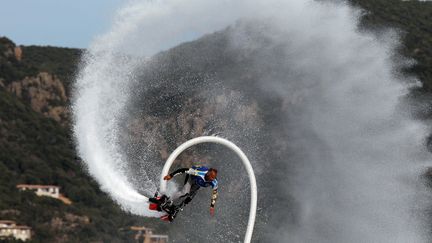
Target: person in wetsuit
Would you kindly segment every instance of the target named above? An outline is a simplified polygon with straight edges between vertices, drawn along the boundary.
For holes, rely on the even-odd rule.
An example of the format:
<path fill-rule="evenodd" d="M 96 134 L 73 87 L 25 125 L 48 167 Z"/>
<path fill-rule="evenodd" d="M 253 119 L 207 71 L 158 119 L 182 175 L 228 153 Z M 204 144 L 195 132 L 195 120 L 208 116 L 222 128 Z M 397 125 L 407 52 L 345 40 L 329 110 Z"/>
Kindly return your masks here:
<path fill-rule="evenodd" d="M 174 177 L 180 174 L 186 174 L 185 183 L 184 188 L 183 186 L 182 194 L 179 198 L 183 199 L 181 206 L 182 207 L 190 202 L 194 197 L 198 191 L 202 187 L 207 187 L 211 186 L 213 190 L 212 193 L 210 207 L 210 213 L 213 217 L 215 209 L 215 204 L 218 196 L 218 192 L 217 170 L 213 168 L 208 168 L 204 166 L 192 166 L 192 168 L 182 168 L 175 171 L 164 177 L 164 180 L 170 180 Z"/>

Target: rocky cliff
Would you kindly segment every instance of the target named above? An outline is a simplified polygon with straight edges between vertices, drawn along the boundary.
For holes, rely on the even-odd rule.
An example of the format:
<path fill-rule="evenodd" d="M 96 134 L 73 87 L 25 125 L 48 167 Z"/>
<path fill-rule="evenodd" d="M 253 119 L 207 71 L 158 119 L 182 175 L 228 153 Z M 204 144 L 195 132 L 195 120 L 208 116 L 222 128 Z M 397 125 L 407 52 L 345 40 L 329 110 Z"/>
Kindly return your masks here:
<path fill-rule="evenodd" d="M 67 90 L 65 86 L 68 80 L 65 80 L 64 73 L 52 67 L 53 65 L 46 62 L 39 62 L 42 57 L 33 49 L 40 50 L 36 47 L 24 47 L 17 46 L 7 38 L 4 37 L 0 39 L 0 67 L 3 72 L 0 76 L 0 86 L 20 99 L 24 102 L 30 105 L 33 110 L 40 113 L 49 118 L 51 118 L 63 125 L 67 124 L 69 119 Z M 49 56 L 49 48 L 47 48 L 47 56 Z"/>
<path fill-rule="evenodd" d="M 0 41 L 0 219 L 8 219 L 32 227 L 33 233 L 32 242 L 127 242 L 133 238 L 125 232 L 118 232 L 118 228 L 139 224 L 139 219 L 126 214 L 100 190 L 98 186 L 86 173 L 77 159 L 69 129 L 67 104 L 68 104 L 68 83 L 76 66 L 75 62 L 78 58 L 79 50 L 65 48 L 16 46 L 12 41 L 3 37 Z M 73 201 L 72 205 L 67 205 L 56 199 L 38 197 L 33 193 L 19 192 L 15 186 L 22 183 L 59 185 L 62 189 L 62 193 Z"/>
<path fill-rule="evenodd" d="M 65 124 L 68 119 L 67 102 L 68 101 L 63 83 L 54 75 L 44 72 L 40 72 L 36 77 L 26 77 L 22 80 L 14 81 L 10 83 L 6 86 L 6 90 L 12 93 L 24 101 L 29 103 L 33 110 L 53 119 L 58 122 Z"/>

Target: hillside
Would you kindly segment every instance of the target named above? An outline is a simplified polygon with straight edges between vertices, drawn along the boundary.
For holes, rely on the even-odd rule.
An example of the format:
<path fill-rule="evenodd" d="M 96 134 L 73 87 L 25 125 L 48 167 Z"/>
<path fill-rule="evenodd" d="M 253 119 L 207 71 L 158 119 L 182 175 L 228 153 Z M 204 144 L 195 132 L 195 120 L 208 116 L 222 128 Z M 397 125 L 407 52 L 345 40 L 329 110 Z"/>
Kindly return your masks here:
<path fill-rule="evenodd" d="M 428 1 L 411 1 L 389 0 L 349 0 L 352 5 L 365 9 L 364 14 L 361 20 L 361 26 L 364 31 L 372 31 L 376 33 L 380 33 L 390 27 L 397 31 L 402 37 L 402 44 L 399 50 L 399 54 L 410 59 L 415 61 L 413 65 L 401 71 L 403 74 L 415 77 L 421 81 L 423 87 L 412 89 L 410 94 L 412 101 L 412 107 L 413 115 L 420 119 L 428 121 L 432 118 L 432 99 L 430 99 L 432 92 L 432 2 Z M 432 135 L 430 135 L 427 141 L 428 150 L 432 151 Z"/>
<path fill-rule="evenodd" d="M 144 219 L 124 213 L 98 186 L 82 167 L 77 157 L 70 131 L 70 117 L 68 109 L 71 85 L 82 50 L 67 48 L 32 46 L 17 46 L 9 39 L 3 36 L 0 40 L 0 219 L 9 219 L 32 227 L 35 233 L 35 242 L 132 242 L 133 237 L 128 233 L 119 229 L 134 225 L 143 225 Z M 412 95 L 416 97 L 430 96 L 432 91 L 432 2 L 426 2 L 391 0 L 350 0 L 351 4 L 361 7 L 366 10 L 361 22 L 361 31 L 373 31 L 378 33 L 389 26 L 401 31 L 403 38 L 400 54 L 416 60 L 416 65 L 402 71 L 406 75 L 414 75 L 424 84 L 422 88 L 412 91 Z M 160 139 L 168 139 L 160 147 L 160 157 L 165 158 L 177 143 L 166 138 L 171 137 L 181 140 L 184 134 L 192 136 L 202 133 L 203 123 L 210 119 L 213 107 L 203 108 L 201 116 L 188 116 L 193 107 L 189 104 L 178 117 L 161 117 L 159 121 L 153 116 L 139 117 L 136 127 L 137 132 L 144 122 L 161 124 L 170 128 Z M 61 186 L 61 192 L 73 202 L 70 206 L 53 199 L 37 197 L 32 193 L 24 193 L 17 190 L 16 185 L 21 183 L 38 184 L 51 184 Z M 428 120 L 432 114 L 430 109 L 422 109 L 419 115 Z M 178 102 L 167 93 L 167 97 L 159 97 L 164 102 Z M 192 42 L 163 55 L 179 53 Z M 266 100 L 267 107 L 261 110 L 268 112 L 275 108 Z M 156 100 L 150 107 L 157 110 L 161 100 Z M 153 218 L 149 223 L 154 223 L 158 229 L 164 228 Z M 241 108 L 255 109 L 254 102 Z M 270 116 L 267 122 L 280 122 Z M 424 102 L 421 106 L 432 105 Z M 180 100 L 185 103 L 191 101 Z"/>
<path fill-rule="evenodd" d="M 36 77 L 41 72 L 49 72 L 56 76 L 61 77 L 66 73 L 71 74 L 73 65 L 61 65 L 62 61 L 66 63 L 71 60 L 66 59 L 57 62 L 56 55 L 60 60 L 70 53 L 79 53 L 79 50 L 44 47 L 24 47 L 22 53 L 23 57 L 20 61 L 10 51 L 16 46 L 10 41 L 2 37 L 0 44 L 0 65 L 3 84 L 0 90 L 0 219 L 15 220 L 18 224 L 31 226 L 35 234 L 34 242 L 87 242 L 91 241 L 118 242 L 132 241 L 133 237 L 127 232 L 119 232 L 119 228 L 141 224 L 140 218 L 128 215 L 110 200 L 108 196 L 100 191 L 97 185 L 86 173 L 76 157 L 69 127 L 58 122 L 42 111 L 37 112 L 31 105 L 31 96 L 18 97 L 15 93 L 8 91 L 8 85 L 21 79 Z M 61 187 L 61 192 L 72 201 L 72 205 L 66 205 L 58 200 L 36 196 L 32 193 L 24 193 L 17 190 L 15 185 L 23 183 L 34 184 L 53 184 Z M 65 106 L 67 100 L 60 104 L 53 104 L 55 100 L 47 99 L 47 108 L 57 105 Z M 23 85 L 22 90 L 34 88 L 35 84 L 27 86 Z M 37 56 L 42 49 L 48 55 Z M 43 91 L 44 86 L 39 86 L 38 90 Z M 30 54 L 26 57 L 27 49 Z"/>
<path fill-rule="evenodd" d="M 409 74 L 413 74 L 421 80 L 424 85 L 424 92 L 432 92 L 432 3 L 425 1 L 412 1 L 390 0 L 350 0 L 352 4 L 360 7 L 366 10 L 361 22 L 362 26 L 365 30 L 372 30 L 378 32 L 382 31 L 389 27 L 395 28 L 402 36 L 403 45 L 399 54 L 412 58 L 418 62 L 415 65 L 405 71 Z"/>

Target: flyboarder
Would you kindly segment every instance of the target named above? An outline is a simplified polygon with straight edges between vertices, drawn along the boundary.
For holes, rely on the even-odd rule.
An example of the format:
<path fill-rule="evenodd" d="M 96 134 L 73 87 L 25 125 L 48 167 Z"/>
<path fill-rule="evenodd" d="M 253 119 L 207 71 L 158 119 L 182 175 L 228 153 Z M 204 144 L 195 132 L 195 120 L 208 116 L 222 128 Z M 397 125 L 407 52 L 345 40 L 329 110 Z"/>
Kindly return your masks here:
<path fill-rule="evenodd" d="M 149 200 L 154 204 L 150 204 L 150 209 L 154 210 L 163 211 L 167 212 L 169 214 L 162 217 L 163 220 L 172 221 L 176 216 L 178 212 L 182 210 L 184 206 L 188 204 L 195 196 L 198 191 L 201 187 L 212 187 L 212 192 L 210 204 L 210 213 L 213 217 L 215 209 L 215 205 L 218 195 L 218 191 L 217 170 L 213 168 L 208 168 L 204 166 L 192 166 L 192 168 L 182 168 L 175 171 L 164 177 L 164 180 L 170 180 L 174 177 L 180 174 L 186 174 L 184 186 L 178 198 L 180 202 L 176 204 L 165 195 L 158 198 L 156 194 L 155 197 Z"/>

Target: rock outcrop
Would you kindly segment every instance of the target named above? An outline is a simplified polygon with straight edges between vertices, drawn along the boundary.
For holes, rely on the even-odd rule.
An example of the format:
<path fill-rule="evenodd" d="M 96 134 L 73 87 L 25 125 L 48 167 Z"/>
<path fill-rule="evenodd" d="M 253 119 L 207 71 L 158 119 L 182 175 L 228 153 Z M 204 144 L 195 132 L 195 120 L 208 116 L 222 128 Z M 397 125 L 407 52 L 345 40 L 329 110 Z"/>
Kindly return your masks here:
<path fill-rule="evenodd" d="M 51 221 L 46 223 L 49 227 L 51 229 L 52 233 L 56 235 L 54 241 L 55 242 L 70 242 L 71 240 L 69 235 L 74 232 L 79 228 L 90 224 L 92 222 L 88 216 L 81 216 L 69 213 L 65 213 L 67 214 L 61 216 L 59 215 L 52 218 Z"/>
<path fill-rule="evenodd" d="M 27 77 L 22 80 L 11 82 L 6 88 L 9 92 L 13 93 L 18 97 L 30 103 L 31 107 L 37 112 L 39 112 L 63 124 L 67 122 L 68 111 L 66 107 L 67 101 L 68 100 L 63 83 L 53 75 L 45 72 L 41 72 L 35 77 Z"/>
<path fill-rule="evenodd" d="M 0 37 L 0 56 L 2 56 L 6 58 L 11 58 L 9 57 L 14 56 L 15 52 L 14 54 L 15 43 L 12 42 L 12 41 L 5 37 Z"/>
<path fill-rule="evenodd" d="M 19 61 L 23 60 L 22 59 L 22 51 L 21 47 L 17 46 L 14 48 L 14 52 L 15 58 Z"/>
<path fill-rule="evenodd" d="M 141 151 L 138 147 L 150 151 L 158 151 L 157 155 L 161 160 L 165 161 L 173 150 L 180 144 L 192 138 L 200 136 L 218 134 L 222 131 L 224 131 L 223 137 L 229 137 L 239 132 L 247 131 L 251 134 L 262 126 L 262 122 L 258 114 L 260 112 L 256 101 L 249 101 L 243 100 L 240 94 L 232 91 L 230 92 L 223 92 L 212 99 L 204 101 L 198 96 L 189 98 L 183 101 L 179 106 L 181 107 L 175 115 L 167 117 L 165 116 L 158 116 L 157 112 L 153 114 L 141 114 L 130 120 L 127 126 L 127 131 L 123 134 L 122 143 L 129 144 L 134 147 L 133 151 Z M 177 158 L 176 163 L 188 166 L 193 162 L 199 161 L 205 163 L 211 160 L 210 156 L 204 156 L 193 149 L 184 152 Z"/>
<path fill-rule="evenodd" d="M 15 59 L 16 61 L 20 61 L 22 60 L 23 52 L 21 47 L 20 46 L 16 46 L 14 42 L 13 42 L 7 38 L 3 37 L 0 37 L 0 58 L 2 57 L 6 59 L 12 60 Z"/>

